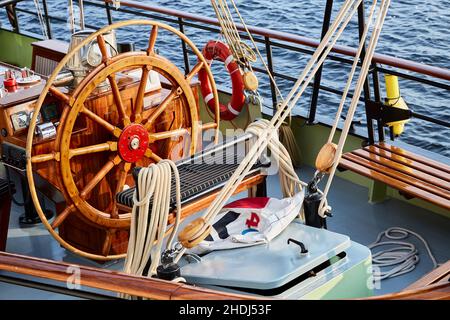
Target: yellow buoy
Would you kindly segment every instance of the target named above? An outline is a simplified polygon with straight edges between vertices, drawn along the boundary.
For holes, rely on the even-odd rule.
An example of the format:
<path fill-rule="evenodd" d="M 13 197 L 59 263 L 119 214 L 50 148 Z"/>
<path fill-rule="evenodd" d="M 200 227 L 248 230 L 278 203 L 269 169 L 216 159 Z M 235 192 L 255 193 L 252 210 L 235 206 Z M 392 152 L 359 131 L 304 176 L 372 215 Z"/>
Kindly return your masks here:
<path fill-rule="evenodd" d="M 396 108 L 407 110 L 409 109 L 406 103 L 400 94 L 400 90 L 397 76 L 386 74 L 385 77 L 386 90 L 386 94 L 385 105 Z M 410 120 L 403 120 L 397 121 L 387 123 L 388 126 L 392 128 L 395 136 L 399 136 L 403 133 L 405 124 Z"/>

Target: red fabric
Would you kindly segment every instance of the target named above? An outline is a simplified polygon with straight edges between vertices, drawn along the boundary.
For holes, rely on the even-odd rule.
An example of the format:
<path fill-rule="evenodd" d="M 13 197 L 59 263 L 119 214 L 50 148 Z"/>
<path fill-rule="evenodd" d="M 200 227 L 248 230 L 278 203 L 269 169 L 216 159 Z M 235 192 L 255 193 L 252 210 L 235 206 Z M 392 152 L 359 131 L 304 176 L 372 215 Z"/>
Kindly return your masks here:
<path fill-rule="evenodd" d="M 256 197 L 254 198 L 246 198 L 238 200 L 226 205 L 224 208 L 230 209 L 233 208 L 243 208 L 260 209 L 265 208 L 270 199 L 271 198 L 266 197 Z"/>

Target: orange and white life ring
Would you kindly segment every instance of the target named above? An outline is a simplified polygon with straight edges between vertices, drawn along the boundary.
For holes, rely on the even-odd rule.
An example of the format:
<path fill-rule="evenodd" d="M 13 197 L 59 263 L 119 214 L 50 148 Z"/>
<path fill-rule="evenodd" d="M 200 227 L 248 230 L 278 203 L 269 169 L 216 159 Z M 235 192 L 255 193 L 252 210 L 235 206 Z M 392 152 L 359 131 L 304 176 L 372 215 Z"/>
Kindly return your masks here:
<path fill-rule="evenodd" d="M 204 48 L 202 53 L 211 66 L 213 60 L 224 62 L 226 68 L 230 75 L 232 83 L 232 96 L 230 102 L 226 105 L 220 103 L 220 117 L 224 120 L 232 120 L 240 114 L 245 103 L 244 88 L 244 81 L 240 69 L 229 48 L 225 43 L 218 41 L 210 40 Z M 211 86 L 205 70 L 201 69 L 198 75 L 201 87 L 201 92 L 208 107 L 214 112 L 214 101 Z"/>

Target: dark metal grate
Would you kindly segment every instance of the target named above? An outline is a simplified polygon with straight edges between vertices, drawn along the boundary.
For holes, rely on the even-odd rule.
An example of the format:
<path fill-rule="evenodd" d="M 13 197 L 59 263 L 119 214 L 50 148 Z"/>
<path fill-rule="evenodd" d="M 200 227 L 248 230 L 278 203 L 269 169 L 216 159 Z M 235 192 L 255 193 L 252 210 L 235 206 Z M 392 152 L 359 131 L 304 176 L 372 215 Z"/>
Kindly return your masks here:
<path fill-rule="evenodd" d="M 230 144 L 227 148 L 223 148 L 224 144 L 213 152 L 205 153 L 203 152 L 194 156 L 187 161 L 182 161 L 177 165 L 180 177 L 181 197 L 182 204 L 189 202 L 197 198 L 223 187 L 236 170 L 242 160 L 245 156 L 245 152 L 239 152 L 238 144 L 246 142 L 236 140 L 236 143 Z M 117 194 L 117 202 L 128 207 L 133 207 L 133 195 L 136 188 L 131 188 Z M 251 176 L 259 172 L 263 168 L 269 164 L 258 161 L 252 168 L 248 175 Z M 172 209 L 174 209 L 176 204 L 174 175 L 172 174 L 171 198 L 170 203 Z M 136 168 L 134 174 L 136 180 L 140 168 Z M 150 201 L 150 211 L 152 206 L 152 198 Z"/>

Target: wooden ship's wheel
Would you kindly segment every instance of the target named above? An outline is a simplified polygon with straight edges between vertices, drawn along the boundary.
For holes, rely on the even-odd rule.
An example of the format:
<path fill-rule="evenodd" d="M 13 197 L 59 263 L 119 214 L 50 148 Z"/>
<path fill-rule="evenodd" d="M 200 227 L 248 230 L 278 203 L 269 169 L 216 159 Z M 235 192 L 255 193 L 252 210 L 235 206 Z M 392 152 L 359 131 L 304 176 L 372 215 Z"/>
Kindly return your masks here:
<path fill-rule="evenodd" d="M 216 129 L 219 123 L 219 102 L 214 80 L 207 62 L 199 50 L 184 34 L 169 26 L 158 22 L 139 20 L 132 20 L 110 25 L 92 34 L 65 56 L 53 72 L 36 104 L 27 139 L 27 174 L 32 198 L 37 211 L 44 225 L 57 241 L 65 248 L 84 257 L 97 260 L 109 260 L 125 257 L 131 214 L 118 207 L 115 197 L 125 186 L 134 184 L 130 171 L 134 165 L 144 166 L 165 158 L 178 158 L 192 154 L 200 147 L 198 139 L 203 129 Z M 93 41 L 97 42 L 102 56 L 101 63 L 85 77 L 72 92 L 53 86 L 57 75 L 77 52 Z M 105 43 L 104 34 L 118 28 L 134 25 L 151 25 L 148 48 L 142 52 L 129 52 L 110 57 Z M 164 29 L 176 35 L 190 47 L 199 61 L 186 76 L 169 59 L 154 53 L 159 29 Z M 39 113 L 48 93 L 59 100 L 64 105 L 56 138 L 49 148 L 35 148 L 35 131 Z M 198 97 L 190 81 L 202 68 L 206 70 L 213 89 L 216 106 L 215 122 L 201 125 L 198 118 Z M 65 208 L 60 209 L 52 224 L 48 221 L 39 201 L 35 184 L 35 174 L 43 175 L 44 170 L 48 178 L 65 196 Z M 166 92 L 159 105 L 149 108 L 144 107 L 145 90 L 150 70 L 155 71 L 169 82 Z M 87 241 L 100 244 L 93 248 L 69 239 L 73 226 L 92 233 Z M 120 77 L 125 71 L 141 69 L 141 76 L 134 84 L 126 77 Z M 110 87 L 105 94 L 98 89 L 106 84 Z M 94 95 L 103 97 L 92 100 Z"/>

